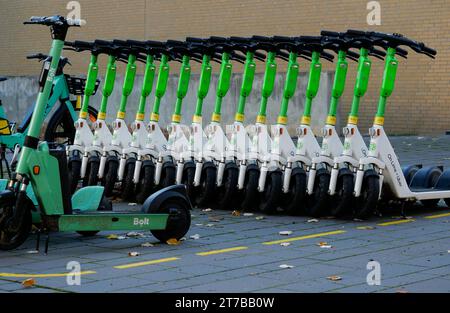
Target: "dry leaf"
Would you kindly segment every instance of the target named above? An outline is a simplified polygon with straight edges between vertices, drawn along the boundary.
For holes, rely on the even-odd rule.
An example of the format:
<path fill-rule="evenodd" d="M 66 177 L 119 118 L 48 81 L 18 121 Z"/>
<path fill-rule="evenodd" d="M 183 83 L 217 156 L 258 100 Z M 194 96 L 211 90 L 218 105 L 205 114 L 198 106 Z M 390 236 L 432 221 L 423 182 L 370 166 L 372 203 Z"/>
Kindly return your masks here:
<path fill-rule="evenodd" d="M 141 243 L 141 247 L 152 247 L 155 245 L 149 242 L 147 242 L 142 244 Z"/>
<path fill-rule="evenodd" d="M 211 208 L 207 208 L 202 210 L 204 212 L 210 212 L 213 210 Z"/>
<path fill-rule="evenodd" d="M 307 220 L 307 223 L 317 223 L 320 221 L 317 219 L 311 219 Z"/>
<path fill-rule="evenodd" d="M 22 282 L 22 286 L 25 288 L 29 288 L 35 285 L 36 283 L 35 279 L 31 278 L 27 279 Z"/>
<path fill-rule="evenodd" d="M 290 269 L 295 267 L 293 265 L 283 264 L 279 266 L 280 268 L 285 269 Z"/>
<path fill-rule="evenodd" d="M 321 245 L 320 248 L 326 249 L 330 249 L 333 247 L 330 245 Z"/>
<path fill-rule="evenodd" d="M 232 211 L 232 216 L 240 216 L 241 214 L 241 212 L 237 210 L 233 210 L 235 211 Z"/>
<path fill-rule="evenodd" d="M 27 251 L 27 254 L 36 254 L 40 252 L 37 250 L 29 250 L 31 251 Z"/>
<path fill-rule="evenodd" d="M 322 248 L 327 249 L 329 249 L 333 247 L 326 242 L 319 242 L 320 243 L 316 244 Z"/>
<path fill-rule="evenodd" d="M 279 235 L 288 236 L 292 234 L 294 232 L 290 231 L 281 231 L 280 230 Z"/>
<path fill-rule="evenodd" d="M 190 235 L 190 239 L 196 240 L 200 239 L 200 235 L 198 234 L 196 234 L 191 236 Z"/>
<path fill-rule="evenodd" d="M 280 244 L 281 246 L 286 247 L 291 245 L 292 244 L 288 242 L 284 242 Z"/>
<path fill-rule="evenodd" d="M 215 225 L 213 224 L 209 223 L 211 224 L 207 224 L 204 226 L 208 227 L 212 227 Z"/>
<path fill-rule="evenodd" d="M 213 216 L 212 215 L 209 219 L 209 221 L 214 222 L 220 222 L 222 219 L 223 221 L 223 217 Z"/>
<path fill-rule="evenodd" d="M 196 223 L 198 224 L 196 224 L 194 225 L 200 227 L 204 225 L 200 223 Z"/>
<path fill-rule="evenodd" d="M 169 245 L 179 245 L 180 243 L 180 241 L 175 238 L 173 238 L 168 240 L 165 242 Z"/>
<path fill-rule="evenodd" d="M 332 276 L 327 277 L 328 280 L 334 281 L 338 281 L 342 280 L 342 277 L 334 275 Z"/>
<path fill-rule="evenodd" d="M 129 251 L 128 256 L 132 257 L 136 257 L 140 255 L 140 253 L 138 252 L 130 252 Z"/>
<path fill-rule="evenodd" d="M 107 236 L 107 239 L 114 240 L 123 240 L 127 238 L 124 236 L 120 236 L 116 234 L 111 234 Z"/>
<path fill-rule="evenodd" d="M 254 213 L 244 213 L 243 216 L 248 217 L 250 217 L 254 215 Z"/>
<path fill-rule="evenodd" d="M 263 216 L 258 216 L 254 219 L 258 220 L 262 220 L 266 218 Z"/>

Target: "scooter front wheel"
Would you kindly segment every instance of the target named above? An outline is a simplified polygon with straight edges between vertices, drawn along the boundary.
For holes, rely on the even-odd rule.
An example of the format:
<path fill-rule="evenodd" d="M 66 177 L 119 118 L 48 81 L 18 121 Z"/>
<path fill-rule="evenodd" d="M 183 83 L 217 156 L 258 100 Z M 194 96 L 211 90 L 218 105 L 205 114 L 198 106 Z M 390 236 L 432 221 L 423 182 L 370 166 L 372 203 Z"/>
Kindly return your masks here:
<path fill-rule="evenodd" d="M 233 209 L 236 202 L 236 197 L 238 181 L 239 172 L 239 168 L 233 164 L 234 165 L 227 166 L 224 170 L 223 178 L 223 182 L 222 186 L 217 189 L 217 204 L 214 206 L 218 209 L 224 210 L 227 209 Z"/>
<path fill-rule="evenodd" d="M 258 184 L 259 178 L 259 170 L 256 168 L 247 168 L 246 176 L 244 183 L 244 190 L 238 192 L 243 194 L 242 196 L 243 198 L 240 206 L 242 210 L 249 211 L 254 211 L 258 208 L 259 200 Z"/>
<path fill-rule="evenodd" d="M 277 208 L 279 204 L 280 198 L 282 191 L 282 175 L 281 171 L 273 171 L 267 174 L 265 187 L 264 192 L 262 192 L 260 201 L 259 206 L 260 211 L 267 214 L 271 214 L 275 213 Z"/>
<path fill-rule="evenodd" d="M 69 179 L 70 189 L 72 194 L 76 191 L 78 184 L 79 181 L 81 177 L 81 159 L 77 156 L 72 156 L 69 161 L 68 163 L 69 175 Z"/>
<path fill-rule="evenodd" d="M 135 158 L 131 158 L 126 161 L 126 162 L 123 180 L 121 186 L 121 198 L 125 200 L 128 200 L 133 198 L 135 190 L 135 185 L 133 181 L 135 168 L 136 159 Z"/>
<path fill-rule="evenodd" d="M 350 171 L 349 173 L 340 175 L 338 177 L 336 185 L 336 191 L 335 195 L 331 197 L 329 204 L 330 210 L 331 215 L 335 217 L 341 217 L 347 214 L 352 212 L 353 205 L 354 199 L 353 193 L 354 189 L 354 176 Z"/>
<path fill-rule="evenodd" d="M 31 230 L 32 225 L 31 208 L 26 208 L 21 221 L 20 222 L 20 227 L 18 231 L 12 232 L 3 227 L 0 230 L 0 250 L 6 251 L 7 250 L 12 250 L 22 245 L 27 239 Z M 7 211 L 14 208 L 10 206 L 4 205 L 0 210 L 2 210 L 0 214 L 0 224 L 2 224 L 2 215 L 6 214 Z"/>
<path fill-rule="evenodd" d="M 362 184 L 361 195 L 356 199 L 357 203 L 355 207 L 354 217 L 358 219 L 366 219 L 370 217 L 375 211 L 378 203 L 379 195 L 379 177 L 377 173 L 373 170 L 369 170 L 365 172 Z"/>
<path fill-rule="evenodd" d="M 302 214 L 305 210 L 306 192 L 306 187 L 307 183 L 306 174 L 304 170 L 301 168 L 292 173 L 290 181 L 288 193 L 282 195 L 282 204 L 281 206 L 284 211 L 290 215 L 294 215 L 294 216 Z"/>
<path fill-rule="evenodd" d="M 151 211 L 147 213 L 160 214 L 170 214 L 169 219 L 167 223 L 166 229 L 162 230 L 151 230 L 151 232 L 155 238 L 162 242 L 166 242 L 170 239 L 175 239 L 179 240 L 185 236 L 189 229 L 191 224 L 190 205 L 181 199 L 176 198 L 174 199 L 169 199 L 163 202 L 160 206 L 149 210 Z M 177 213 L 174 217 L 172 214 L 175 211 Z"/>
<path fill-rule="evenodd" d="M 136 187 L 136 199 L 137 203 L 144 203 L 151 193 L 153 189 L 154 185 L 154 181 L 155 169 L 154 163 L 150 160 L 149 161 L 145 161 L 142 167 L 140 180 Z"/>
<path fill-rule="evenodd" d="M 307 211 L 306 209 L 308 215 L 314 217 L 318 217 L 322 216 L 325 212 L 327 208 L 329 201 L 329 197 L 328 190 L 330 179 L 330 173 L 326 169 L 322 168 L 317 171 L 317 172 L 312 194 L 307 196 Z"/>
<path fill-rule="evenodd" d="M 217 172 L 216 168 L 212 166 L 208 166 L 203 168 L 201 178 L 200 185 L 196 193 L 195 202 L 199 207 L 206 206 L 210 203 L 214 196 L 216 185 Z"/>
<path fill-rule="evenodd" d="M 109 159 L 106 164 L 105 171 L 105 175 L 102 184 L 104 187 L 104 193 L 106 197 L 111 197 L 113 194 L 115 184 L 117 180 L 118 169 L 119 165 L 118 159 L 114 157 Z"/>
<path fill-rule="evenodd" d="M 188 196 L 192 203 L 195 198 L 196 192 L 196 187 L 194 186 L 195 170 L 195 166 L 190 166 L 186 167 L 185 165 L 185 167 L 182 179 L 182 184 L 186 185 L 187 193 Z"/>
<path fill-rule="evenodd" d="M 168 161 L 163 164 L 160 181 L 160 187 L 163 188 L 175 185 L 176 179 L 176 167 L 173 163 L 173 162 Z"/>
<path fill-rule="evenodd" d="M 83 187 L 88 186 L 96 186 L 98 183 L 98 174 L 100 165 L 100 161 L 98 157 L 90 157 L 87 162 L 86 175 L 83 180 Z"/>

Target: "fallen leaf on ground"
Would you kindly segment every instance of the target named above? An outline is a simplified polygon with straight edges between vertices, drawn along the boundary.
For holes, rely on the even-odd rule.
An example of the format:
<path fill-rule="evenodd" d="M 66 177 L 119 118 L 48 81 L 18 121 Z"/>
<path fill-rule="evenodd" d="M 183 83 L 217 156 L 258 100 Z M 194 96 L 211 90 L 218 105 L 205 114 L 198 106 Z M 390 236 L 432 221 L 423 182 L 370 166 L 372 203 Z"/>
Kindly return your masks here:
<path fill-rule="evenodd" d="M 210 212 L 213 210 L 211 208 L 207 208 L 202 210 L 204 212 Z"/>
<path fill-rule="evenodd" d="M 290 269 L 295 267 L 293 265 L 283 264 L 279 266 L 280 268 L 285 269 Z"/>
<path fill-rule="evenodd" d="M 279 235 L 288 236 L 292 234 L 294 232 L 290 231 L 281 231 L 280 230 Z"/>
<path fill-rule="evenodd" d="M 254 219 L 258 220 L 262 220 L 266 218 L 263 216 L 258 216 Z"/>
<path fill-rule="evenodd" d="M 180 241 L 175 238 L 173 238 L 168 240 L 165 242 L 169 245 L 179 245 L 180 243 Z"/>
<path fill-rule="evenodd" d="M 252 216 L 255 214 L 253 213 L 244 213 L 243 216 L 248 217 Z"/>
<path fill-rule="evenodd" d="M 342 280 L 342 277 L 334 275 L 332 276 L 327 277 L 328 280 L 334 281 L 338 281 Z"/>
<path fill-rule="evenodd" d="M 146 236 L 142 233 L 136 232 L 130 232 L 125 235 L 128 237 L 144 237 Z"/>
<path fill-rule="evenodd" d="M 329 249 L 333 247 L 326 242 L 319 242 L 317 245 L 322 248 L 327 249 Z"/>
<path fill-rule="evenodd" d="M 233 210 L 235 211 L 232 211 L 232 216 L 240 216 L 241 214 L 241 212 L 237 210 Z"/>
<path fill-rule="evenodd" d="M 196 224 L 194 225 L 199 227 L 204 225 L 200 223 L 196 223 L 198 224 Z"/>
<path fill-rule="evenodd" d="M 320 221 L 317 219 L 311 219 L 307 220 L 307 223 L 317 223 Z"/>
<path fill-rule="evenodd" d="M 141 243 L 141 247 L 152 247 L 155 245 L 149 242 L 147 242 L 142 244 Z"/>
<path fill-rule="evenodd" d="M 200 235 L 199 234 L 195 234 L 195 235 L 190 236 L 191 239 L 196 240 L 200 239 Z"/>
<path fill-rule="evenodd" d="M 208 227 L 212 227 L 215 225 L 213 224 L 209 223 L 211 224 L 207 224 L 204 226 Z"/>
<path fill-rule="evenodd" d="M 37 250 L 29 250 L 31 251 L 27 251 L 27 254 L 36 254 L 40 252 Z"/>
<path fill-rule="evenodd" d="M 182 237 L 179 241 L 185 241 L 186 239 L 186 237 Z"/>
<path fill-rule="evenodd" d="M 27 279 L 23 281 L 22 282 L 22 286 L 25 288 L 29 288 L 35 285 L 36 283 L 35 279 L 31 278 L 30 278 L 28 279 Z"/>
<path fill-rule="evenodd" d="M 372 226 L 361 226 L 356 228 L 359 230 L 372 230 L 377 228 L 373 226 Z"/>
<path fill-rule="evenodd" d="M 284 242 L 280 244 L 281 246 L 286 247 L 290 245 L 292 245 L 288 242 Z"/>
<path fill-rule="evenodd" d="M 107 239 L 114 240 L 123 240 L 127 238 L 124 236 L 120 236 L 116 234 L 111 234 L 107 236 Z"/>
<path fill-rule="evenodd" d="M 137 206 L 137 203 L 130 203 L 127 205 L 132 206 Z"/>
<path fill-rule="evenodd" d="M 130 252 L 129 251 L 128 256 L 133 257 L 139 256 L 141 254 L 138 252 Z"/>

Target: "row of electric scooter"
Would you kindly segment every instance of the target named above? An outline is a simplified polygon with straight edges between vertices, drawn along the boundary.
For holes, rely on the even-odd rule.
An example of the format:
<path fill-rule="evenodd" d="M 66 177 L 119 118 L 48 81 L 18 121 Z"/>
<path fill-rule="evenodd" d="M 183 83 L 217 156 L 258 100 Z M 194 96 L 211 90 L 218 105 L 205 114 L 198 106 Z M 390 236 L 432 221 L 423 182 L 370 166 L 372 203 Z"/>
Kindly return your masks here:
<path fill-rule="evenodd" d="M 450 173 L 437 167 L 425 168 L 418 166 L 401 167 L 383 128 L 386 102 L 393 91 L 398 65 L 397 55 L 406 59 L 408 52 L 401 47 L 411 48 L 414 52 L 434 58 L 436 51 L 401 35 L 349 30 L 344 33 L 322 31 L 321 36 L 273 37 L 254 36 L 250 38 L 234 37 L 187 38 L 183 41 L 169 40 L 165 42 L 124 40 L 84 42 L 65 42 L 66 49 L 90 52 L 90 60 L 82 106 L 76 128 L 74 143 L 67 148 L 72 193 L 79 186 L 103 185 L 107 197 L 117 194 L 123 199 L 142 203 L 156 190 L 175 184 L 185 184 L 192 203 L 199 207 L 212 207 L 222 209 L 258 210 L 269 214 L 281 210 L 291 215 L 304 214 L 316 217 L 326 215 L 366 218 L 373 214 L 381 200 L 396 201 L 407 203 L 420 200 L 428 205 L 434 205 L 441 199 L 450 202 Z M 369 131 L 371 145 L 367 146 L 357 126 L 360 103 L 368 88 L 372 61 L 371 56 L 385 61 L 379 103 L 373 126 Z M 318 92 L 322 69 L 321 59 L 336 63 L 328 115 L 320 134 L 314 134 L 311 127 L 311 108 Z M 295 93 L 300 68 L 306 69 L 306 62 L 299 62 L 300 58 L 310 63 L 303 115 L 296 130 L 296 141 L 288 131 L 288 106 Z M 345 89 L 349 60 L 357 62 L 357 76 L 347 125 L 343 128 L 343 143 L 335 126 L 338 104 Z M 234 62 L 243 63 L 242 83 L 233 125 L 221 125 L 222 102 L 230 90 Z M 181 63 L 172 118 L 166 134 L 159 122 L 160 103 L 166 92 L 172 61 Z M 287 61 L 287 67 L 282 99 L 276 124 L 268 125 L 266 119 L 267 103 L 273 92 L 277 70 L 277 60 Z M 253 125 L 245 121 L 245 106 L 252 89 L 257 62 L 265 62 L 265 66 L 258 117 Z M 191 79 L 191 61 L 200 63 L 201 67 L 194 115 L 190 126 L 183 125 L 181 112 Z M 120 106 L 110 130 L 106 122 L 108 100 L 115 86 L 116 62 L 126 62 Z M 98 60 L 102 55 L 108 59 L 102 86 L 102 98 L 97 120 L 91 125 L 88 116 L 89 102 L 94 92 L 99 73 Z M 139 106 L 130 129 L 126 122 L 127 104 L 134 87 L 138 62 L 143 63 L 144 73 Z M 209 91 L 214 61 L 220 64 L 213 115 L 204 128 L 202 115 L 203 103 Z M 155 97 L 149 123 L 145 122 L 147 100 L 152 92 L 155 78 Z M 156 71 L 155 61 L 159 61 L 159 71 Z"/>

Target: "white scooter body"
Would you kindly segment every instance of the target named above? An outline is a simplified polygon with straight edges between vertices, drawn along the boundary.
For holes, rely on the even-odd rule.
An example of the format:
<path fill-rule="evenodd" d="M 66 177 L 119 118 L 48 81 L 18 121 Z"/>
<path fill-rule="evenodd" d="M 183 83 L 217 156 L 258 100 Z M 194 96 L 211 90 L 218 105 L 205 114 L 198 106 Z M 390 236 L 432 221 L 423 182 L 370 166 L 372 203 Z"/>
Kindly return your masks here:
<path fill-rule="evenodd" d="M 226 159 L 232 159 L 237 160 L 239 163 L 238 190 L 242 190 L 244 187 L 245 176 L 247 165 L 247 161 L 249 156 L 250 150 L 250 139 L 246 129 L 242 122 L 235 121 L 232 125 L 227 125 L 226 132 L 229 139 L 229 144 L 228 148 L 226 152 Z"/>
<path fill-rule="evenodd" d="M 183 162 L 183 155 L 189 148 L 189 130 L 188 126 L 177 123 L 172 122 L 167 128 L 169 133 L 168 144 L 168 150 L 169 154 L 173 159 L 175 163 Z M 181 184 L 181 177 L 179 181 L 177 176 L 177 184 Z"/>
<path fill-rule="evenodd" d="M 72 151 L 78 151 L 82 154 L 84 154 L 86 147 L 91 146 L 94 139 L 94 135 L 86 119 L 80 117 L 74 124 L 76 130 L 73 145 L 67 146 L 67 151 L 68 157 Z"/>
<path fill-rule="evenodd" d="M 313 192 L 317 169 L 318 164 L 325 164 L 331 167 L 334 165 L 334 158 L 340 156 L 343 150 L 343 146 L 341 141 L 337 133 L 335 126 L 330 124 L 326 124 L 322 129 L 322 135 L 321 133 L 323 139 L 322 143 L 319 157 L 313 157 L 311 161 L 311 166 L 308 177 L 307 192 L 310 196 Z"/>
<path fill-rule="evenodd" d="M 355 197 L 360 197 L 365 168 L 369 165 L 374 165 L 378 170 L 380 178 L 380 184 L 379 195 L 381 195 L 381 190 L 384 179 L 396 197 L 401 199 L 416 200 L 424 200 L 450 198 L 450 190 L 435 190 L 415 192 L 410 189 L 403 174 L 399 161 L 391 144 L 384 130 L 383 126 L 379 125 L 374 125 L 370 130 L 371 139 L 370 143 L 368 156 L 360 159 L 359 166 L 356 177 L 355 188 Z"/>
<path fill-rule="evenodd" d="M 227 153 L 230 144 L 228 139 L 221 125 L 217 122 L 211 122 L 204 130 L 206 137 L 206 142 L 204 146 L 203 153 L 203 160 L 214 161 L 218 162 L 217 172 L 217 176 L 216 185 L 220 187 L 223 181 L 223 174 L 225 169 L 225 165 L 226 161 L 234 160 Z M 200 180 L 203 163 L 201 162 L 197 162 L 194 183 L 197 187 L 200 184 Z"/>
<path fill-rule="evenodd" d="M 204 160 L 203 149 L 207 141 L 207 137 L 203 129 L 202 124 L 202 120 L 199 118 L 191 124 L 190 128 L 189 133 L 188 145 L 187 150 L 181 152 L 181 159 L 177 163 L 176 183 L 181 183 L 184 169 L 184 165 L 187 160 L 193 160 L 196 164 L 196 168 L 194 182 L 195 187 L 200 185 L 201 168 Z M 210 161 L 211 159 L 206 160 Z"/>
<path fill-rule="evenodd" d="M 98 119 L 93 125 L 94 132 L 91 146 L 86 146 L 83 157 L 82 161 L 82 165 L 80 175 L 81 178 L 85 178 L 87 166 L 89 155 L 93 152 L 97 152 L 100 156 L 103 152 L 103 147 L 109 144 L 112 140 L 112 135 L 104 119 Z"/>
<path fill-rule="evenodd" d="M 331 171 L 330 181 L 329 188 L 329 193 L 332 197 L 335 194 L 339 171 L 342 165 L 349 164 L 354 171 L 358 168 L 359 162 L 360 159 L 367 156 L 367 147 L 361 134 L 358 129 L 357 125 L 349 123 L 343 128 L 344 140 L 343 150 L 341 155 L 334 158 L 333 167 Z"/>
<path fill-rule="evenodd" d="M 164 157 L 170 156 L 170 152 L 168 149 L 168 142 L 162 131 L 162 130 L 159 126 L 158 122 L 152 121 L 147 125 L 147 135 L 145 139 L 144 147 L 138 150 L 133 181 L 136 185 L 139 181 L 140 173 L 142 166 L 143 159 L 147 156 L 153 159 L 156 159 L 155 184 L 158 185 L 161 174 Z"/>
<path fill-rule="evenodd" d="M 131 126 L 132 132 L 131 138 L 131 142 L 127 147 L 123 149 L 119 167 L 118 172 L 118 181 L 122 181 L 124 175 L 126 163 L 127 158 L 131 155 L 136 156 L 139 150 L 144 148 L 147 136 L 148 135 L 144 121 L 135 120 Z"/>
<path fill-rule="evenodd" d="M 122 119 L 117 118 L 112 124 L 113 128 L 112 140 L 107 145 L 103 146 L 103 151 L 102 156 L 100 160 L 99 173 L 98 175 L 99 179 L 103 178 L 105 168 L 106 164 L 107 158 L 111 153 L 114 153 L 120 155 L 125 147 L 128 147 L 130 142 L 131 142 L 132 136 L 129 131 L 125 121 Z"/>

